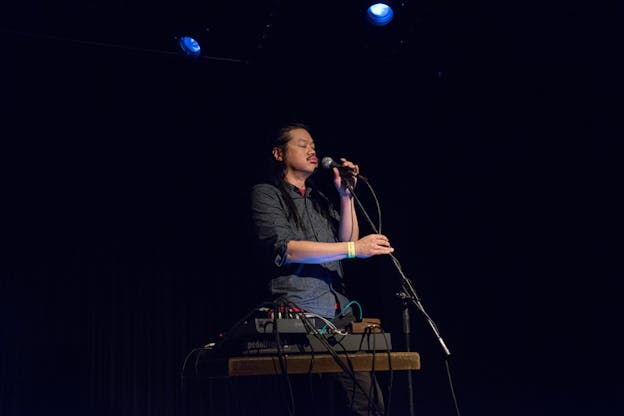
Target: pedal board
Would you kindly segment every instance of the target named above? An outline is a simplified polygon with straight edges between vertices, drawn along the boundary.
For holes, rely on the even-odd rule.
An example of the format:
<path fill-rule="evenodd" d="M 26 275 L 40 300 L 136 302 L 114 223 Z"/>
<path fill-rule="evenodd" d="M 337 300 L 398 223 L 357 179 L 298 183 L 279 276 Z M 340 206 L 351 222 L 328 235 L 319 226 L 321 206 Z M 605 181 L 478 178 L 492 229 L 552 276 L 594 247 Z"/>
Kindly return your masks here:
<path fill-rule="evenodd" d="M 306 353 L 325 353 L 331 350 L 339 353 L 350 352 L 373 352 L 392 351 L 391 333 L 364 333 L 362 334 L 350 334 L 342 335 L 338 334 L 324 335 L 307 334 L 302 337 L 296 337 L 280 335 L 281 347 L 281 352 L 285 354 Z M 256 355 L 275 354 L 279 353 L 278 347 L 275 338 L 270 338 L 265 338 L 242 341 L 240 353 L 243 355 Z"/>

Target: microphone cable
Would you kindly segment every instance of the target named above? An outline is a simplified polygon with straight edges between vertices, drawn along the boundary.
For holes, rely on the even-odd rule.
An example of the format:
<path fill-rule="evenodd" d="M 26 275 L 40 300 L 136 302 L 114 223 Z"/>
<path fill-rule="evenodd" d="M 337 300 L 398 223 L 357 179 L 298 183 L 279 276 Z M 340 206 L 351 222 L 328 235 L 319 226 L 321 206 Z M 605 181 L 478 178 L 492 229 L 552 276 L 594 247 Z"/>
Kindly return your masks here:
<path fill-rule="evenodd" d="M 457 416 L 460 416 L 459 408 L 452 381 L 448 359 L 451 354 L 442 338 L 437 326 L 433 320 L 425 310 L 409 278 L 405 275 L 397 258 L 392 253 L 388 254 L 402 278 L 402 285 L 405 292 L 405 297 L 411 300 L 416 307 L 423 315 L 426 321 L 432 329 L 445 354 L 445 361 L 447 376 L 455 409 Z M 372 194 L 375 201 L 378 213 L 379 223 L 378 227 L 376 227 L 354 191 L 353 187 L 347 182 L 347 186 L 359 208 L 366 218 L 368 223 L 375 233 L 381 233 L 381 214 L 380 205 L 372 187 L 369 183 L 368 179 L 359 175 L 368 186 Z"/>

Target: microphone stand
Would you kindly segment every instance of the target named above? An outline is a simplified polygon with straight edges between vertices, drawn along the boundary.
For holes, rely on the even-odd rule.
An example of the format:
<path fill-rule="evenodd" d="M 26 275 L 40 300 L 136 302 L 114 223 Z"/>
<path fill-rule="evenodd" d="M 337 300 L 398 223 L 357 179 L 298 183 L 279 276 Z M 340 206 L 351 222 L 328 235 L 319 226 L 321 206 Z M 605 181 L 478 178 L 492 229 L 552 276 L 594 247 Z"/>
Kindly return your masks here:
<path fill-rule="evenodd" d="M 417 294 L 411 281 L 403 272 L 397 259 L 393 254 L 389 254 L 389 255 L 402 278 L 402 286 L 405 293 L 404 294 L 405 301 L 410 301 L 424 316 L 431 327 L 442 349 L 446 356 L 450 356 L 450 352 L 443 340 L 437 327 L 431 318 L 426 312 Z M 361 203 L 354 190 L 352 185 L 346 180 L 346 186 L 353 196 L 356 203 L 365 216 L 370 226 L 376 234 L 379 232 Z M 368 179 L 358 174 L 357 177 L 368 183 Z"/>
<path fill-rule="evenodd" d="M 407 300 L 408 295 L 404 292 L 400 292 L 396 295 L 402 300 L 402 304 L 403 308 L 402 315 L 403 330 L 405 341 L 405 347 L 407 352 L 411 352 L 410 341 L 410 320 L 409 309 L 408 305 Z M 407 374 L 408 393 L 409 415 L 414 416 L 414 408 L 412 376 L 412 371 L 408 369 Z"/>
<path fill-rule="evenodd" d="M 409 313 L 408 304 L 412 304 L 421 312 L 432 329 L 444 353 L 447 357 L 451 354 L 443 340 L 438 329 L 434 322 L 425 310 L 417 294 L 411 281 L 403 272 L 397 259 L 393 254 L 389 254 L 394 264 L 402 279 L 401 283 L 403 291 L 396 295 L 403 301 L 403 312 L 402 316 L 403 324 L 403 329 L 406 339 L 406 347 L 408 352 L 410 349 L 410 340 L 409 342 L 410 330 Z M 357 196 L 350 180 L 346 180 L 345 183 L 360 210 L 364 215 L 369 225 L 375 233 L 379 232 Z M 408 371 L 408 379 L 410 416 L 414 415 L 411 371 Z M 361 175 L 357 174 L 355 176 L 362 180 L 370 186 L 367 178 Z"/>

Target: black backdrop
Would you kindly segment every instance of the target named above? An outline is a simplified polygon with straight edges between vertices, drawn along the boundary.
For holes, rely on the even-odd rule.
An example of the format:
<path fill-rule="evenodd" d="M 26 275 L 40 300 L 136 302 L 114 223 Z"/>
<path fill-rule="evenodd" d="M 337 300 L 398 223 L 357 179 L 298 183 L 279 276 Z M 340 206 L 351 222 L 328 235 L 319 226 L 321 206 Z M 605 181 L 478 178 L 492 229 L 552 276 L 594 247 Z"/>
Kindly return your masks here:
<path fill-rule="evenodd" d="M 181 365 L 188 352 L 213 340 L 264 297 L 261 278 L 251 262 L 245 195 L 266 155 L 270 131 L 284 121 L 299 120 L 310 124 L 321 156 L 348 157 L 361 165 L 381 202 L 383 230 L 452 352 L 450 365 L 461 412 L 468 415 L 573 414 L 621 414 L 621 385 L 617 376 L 618 293 L 622 287 L 615 264 L 619 183 L 617 145 L 621 135 L 616 104 L 621 97 L 615 24 L 622 13 L 616 6 L 590 9 L 580 4 L 504 6 L 481 2 L 473 8 L 446 3 L 436 8 L 427 2 L 407 32 L 374 39 L 369 31 L 301 35 L 301 27 L 312 29 L 311 18 L 293 6 L 284 6 L 272 49 L 234 49 L 247 63 L 202 59 L 193 62 L 162 51 L 123 47 L 114 30 L 98 32 L 98 42 L 89 42 L 89 19 L 76 26 L 62 26 L 34 6 L 4 21 L 2 198 L 5 211 L 2 232 L 0 414 L 14 416 L 49 414 L 153 415 L 205 414 L 206 398 L 188 397 L 180 388 Z M 379 317 L 401 350 L 401 306 L 395 298 L 400 278 L 387 258 L 347 262 L 349 293 L 364 307 L 364 316 Z M 412 309 L 412 348 L 422 354 L 423 369 L 413 374 L 417 414 L 454 415 L 440 347 L 421 314 Z M 405 414 L 404 375 L 396 375 L 393 414 Z M 373 201 L 363 185 L 359 194 L 372 218 L 376 218 Z M 65 9 L 66 24 L 87 11 Z M 45 22 L 49 31 L 18 30 Z M 320 171 L 318 181 L 326 187 L 330 180 Z"/>

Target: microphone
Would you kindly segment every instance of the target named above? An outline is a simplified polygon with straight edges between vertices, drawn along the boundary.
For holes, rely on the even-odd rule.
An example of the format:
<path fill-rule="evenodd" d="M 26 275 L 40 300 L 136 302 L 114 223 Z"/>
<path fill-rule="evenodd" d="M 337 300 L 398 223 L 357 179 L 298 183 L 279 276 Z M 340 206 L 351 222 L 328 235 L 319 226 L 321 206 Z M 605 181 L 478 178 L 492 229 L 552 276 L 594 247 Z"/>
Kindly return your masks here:
<path fill-rule="evenodd" d="M 356 177 L 360 176 L 355 170 L 349 167 L 340 165 L 331 158 L 332 157 L 327 156 L 322 158 L 321 163 L 322 167 L 325 169 L 339 168 L 338 169 L 341 175 L 347 175 Z"/>

